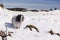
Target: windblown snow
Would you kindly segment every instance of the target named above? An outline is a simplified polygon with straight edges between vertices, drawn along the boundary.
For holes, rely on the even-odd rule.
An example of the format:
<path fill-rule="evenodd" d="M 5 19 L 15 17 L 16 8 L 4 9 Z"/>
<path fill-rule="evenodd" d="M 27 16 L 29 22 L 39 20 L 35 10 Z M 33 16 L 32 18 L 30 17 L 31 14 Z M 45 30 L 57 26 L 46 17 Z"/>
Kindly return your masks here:
<path fill-rule="evenodd" d="M 60 33 L 60 10 L 55 10 L 47 12 L 29 12 L 31 11 L 25 12 L 11 11 L 4 8 L 3 10 L 0 6 L 0 30 L 6 31 L 6 26 L 7 28 L 7 33 L 9 31 L 13 32 L 12 37 L 8 36 L 7 35 L 7 40 L 60 40 L 60 36 L 56 35 L 57 34 L 52 35 L 49 33 L 48 32 L 48 31 L 53 30 L 53 32 L 58 33 Z M 18 15 L 19 14 L 23 14 L 24 16 L 24 20 L 22 24 L 21 25 L 20 29 L 16 29 L 12 28 L 12 22 L 11 21 L 13 16 Z M 34 25 L 38 28 L 39 32 L 36 32 L 34 28 L 33 31 L 30 31 L 28 28 L 26 29 L 23 28 L 27 25 L 31 25 L 30 24 Z M 0 39 L 1 40 L 1 36 Z"/>

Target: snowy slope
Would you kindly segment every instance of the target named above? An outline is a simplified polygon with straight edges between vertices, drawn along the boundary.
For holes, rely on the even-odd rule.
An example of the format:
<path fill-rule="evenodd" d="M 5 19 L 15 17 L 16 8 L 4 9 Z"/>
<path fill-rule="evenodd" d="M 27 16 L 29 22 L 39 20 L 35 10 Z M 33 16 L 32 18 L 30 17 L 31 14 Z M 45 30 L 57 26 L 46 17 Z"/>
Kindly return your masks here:
<path fill-rule="evenodd" d="M 9 31 L 13 32 L 12 37 L 7 36 L 7 39 L 10 40 L 60 40 L 60 36 L 59 36 L 55 34 L 56 35 L 52 35 L 49 33 L 47 32 L 52 29 L 55 33 L 60 33 L 59 29 L 60 31 L 60 17 L 59 19 L 60 15 L 60 10 L 58 10 L 47 12 L 28 12 L 30 11 L 26 12 L 19 12 L 13 11 L 15 12 L 5 9 L 6 8 L 2 9 L 0 6 L 0 30 L 6 31 L 6 27 L 7 27 L 7 31 Z M 25 18 L 23 23 L 22 24 L 20 29 L 15 29 L 11 27 L 13 27 L 11 23 L 11 20 L 13 16 L 14 16 L 19 14 L 23 14 Z M 40 32 L 36 32 L 33 28 L 33 31 L 30 31 L 28 28 L 26 29 L 23 28 L 27 25 L 30 24 L 34 25 L 38 28 Z M 1 36 L 0 38 L 1 40 Z"/>

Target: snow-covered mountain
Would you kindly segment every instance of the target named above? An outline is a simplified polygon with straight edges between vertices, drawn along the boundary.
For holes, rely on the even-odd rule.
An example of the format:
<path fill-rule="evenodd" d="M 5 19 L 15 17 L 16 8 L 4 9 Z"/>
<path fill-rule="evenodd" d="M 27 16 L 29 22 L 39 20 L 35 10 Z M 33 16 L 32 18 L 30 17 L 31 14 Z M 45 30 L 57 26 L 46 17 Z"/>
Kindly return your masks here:
<path fill-rule="evenodd" d="M 7 40 L 60 40 L 60 36 L 56 35 L 57 34 L 52 35 L 49 33 L 47 32 L 51 30 L 55 33 L 60 33 L 60 10 L 56 10 L 47 12 L 29 12 L 31 11 L 25 12 L 11 11 L 4 8 L 4 9 L 0 7 L 0 30 L 5 31 L 6 31 L 6 26 L 7 28 L 7 32 L 9 32 L 9 31 L 14 33 L 10 35 L 12 35 L 12 37 L 7 36 Z M 18 15 L 19 14 L 23 14 L 24 16 L 24 20 L 22 24 L 20 29 L 14 29 L 12 25 L 11 20 L 13 16 Z M 40 32 L 36 32 L 34 28 L 33 31 L 30 31 L 28 28 L 26 29 L 23 28 L 27 25 L 30 25 L 31 24 L 37 27 L 39 31 Z M 1 40 L 1 36 L 0 39 Z"/>

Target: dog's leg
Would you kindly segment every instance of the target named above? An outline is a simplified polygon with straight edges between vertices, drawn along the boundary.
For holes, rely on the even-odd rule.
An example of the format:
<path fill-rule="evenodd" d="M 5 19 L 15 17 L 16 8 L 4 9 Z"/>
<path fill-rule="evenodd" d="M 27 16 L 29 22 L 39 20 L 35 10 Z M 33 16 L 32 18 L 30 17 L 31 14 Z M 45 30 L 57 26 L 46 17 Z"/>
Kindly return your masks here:
<path fill-rule="evenodd" d="M 38 32 L 39 32 L 38 28 L 35 27 L 34 29 Z"/>
<path fill-rule="evenodd" d="M 31 30 L 32 32 L 32 28 L 28 28 Z"/>

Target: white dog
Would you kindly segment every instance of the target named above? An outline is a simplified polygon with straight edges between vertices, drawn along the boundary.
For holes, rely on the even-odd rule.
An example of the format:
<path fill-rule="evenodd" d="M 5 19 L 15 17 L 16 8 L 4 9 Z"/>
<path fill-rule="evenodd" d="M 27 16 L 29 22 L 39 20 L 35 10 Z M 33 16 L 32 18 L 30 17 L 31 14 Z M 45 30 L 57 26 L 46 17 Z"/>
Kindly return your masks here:
<path fill-rule="evenodd" d="M 18 15 L 13 17 L 12 19 L 12 23 L 15 29 L 16 27 L 16 29 L 20 28 L 21 23 L 24 21 L 24 16 L 20 14 Z"/>

